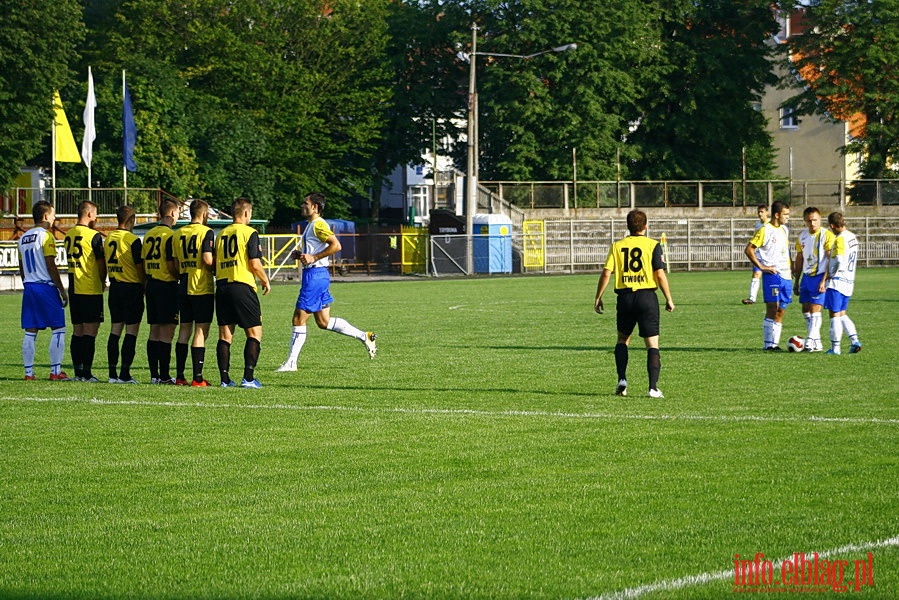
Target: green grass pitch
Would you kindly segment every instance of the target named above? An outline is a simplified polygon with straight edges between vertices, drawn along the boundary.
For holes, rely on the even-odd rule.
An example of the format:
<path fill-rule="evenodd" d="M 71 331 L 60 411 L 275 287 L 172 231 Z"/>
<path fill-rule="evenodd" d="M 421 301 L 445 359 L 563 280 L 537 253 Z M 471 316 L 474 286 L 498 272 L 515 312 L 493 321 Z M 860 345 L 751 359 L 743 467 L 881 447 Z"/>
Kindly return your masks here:
<path fill-rule="evenodd" d="M 645 352 L 639 339 L 631 349 L 629 398 L 614 397 L 614 296 L 608 294 L 606 315 L 592 312 L 596 275 L 413 280 L 335 284 L 332 314 L 379 334 L 379 356 L 370 362 L 362 343 L 311 327 L 298 373 L 274 373 L 286 354 L 296 286 L 278 285 L 263 299 L 264 333 L 258 376 L 263 390 L 47 382 L 47 331 L 38 336 L 37 382 L 22 382 L 19 294 L 0 294 L 0 569 L 0 598 L 110 598 L 718 598 L 734 592 L 734 555 L 778 560 L 799 551 L 853 561 L 873 553 L 875 585 L 850 594 L 885 599 L 899 595 L 899 385 L 896 374 L 899 270 L 862 269 L 850 310 L 865 346 L 857 356 L 761 352 L 763 305 L 743 306 L 750 273 L 671 273 L 676 312 L 662 315 L 662 401 L 646 398 Z M 806 331 L 796 303 L 788 311 L 782 339 Z M 107 323 L 99 334 L 94 372 L 105 379 Z M 147 327 L 142 325 L 134 376 L 149 381 L 144 349 Z M 209 341 L 205 375 L 217 386 L 214 341 Z M 241 376 L 243 336 L 237 333 L 231 373 Z"/>

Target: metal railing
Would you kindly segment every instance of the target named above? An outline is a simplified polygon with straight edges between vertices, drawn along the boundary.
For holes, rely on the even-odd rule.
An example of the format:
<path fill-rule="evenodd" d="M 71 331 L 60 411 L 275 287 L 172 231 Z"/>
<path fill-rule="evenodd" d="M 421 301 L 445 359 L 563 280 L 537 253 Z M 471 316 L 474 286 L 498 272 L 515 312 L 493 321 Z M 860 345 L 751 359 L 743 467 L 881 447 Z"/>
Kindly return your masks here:
<path fill-rule="evenodd" d="M 2 198 L 2 211 L 19 217 L 30 217 L 33 204 L 38 201 L 45 200 L 54 204 L 57 216 L 76 216 L 78 204 L 88 199 L 98 205 L 98 214 L 105 215 L 114 214 L 117 208 L 125 204 L 133 206 L 139 216 L 156 215 L 159 204 L 163 199 L 171 199 L 181 204 L 182 200 L 163 190 L 151 188 L 13 188 Z"/>
<path fill-rule="evenodd" d="M 612 243 L 628 234 L 622 218 L 585 220 L 561 219 L 524 221 L 522 229 L 514 228 L 510 235 L 428 235 L 425 229 L 408 227 L 396 232 L 365 234 L 339 234 L 343 250 L 333 258 L 335 275 L 364 274 L 395 274 L 464 275 L 469 251 L 474 243 L 474 267 L 476 273 L 576 273 L 601 271 Z M 672 271 L 725 270 L 749 269 L 749 264 L 743 250 L 755 231 L 756 220 L 747 218 L 700 219 L 696 218 L 665 219 L 655 218 L 649 222 L 649 235 L 656 239 L 666 238 L 668 263 Z M 858 236 L 860 244 L 859 264 L 864 267 L 899 266 L 899 216 L 846 217 L 847 228 Z M 294 279 L 299 265 L 288 257 L 299 241 L 297 234 L 261 235 L 264 267 L 272 278 Z M 16 241 L 0 241 L 0 276 L 15 276 L 18 272 L 18 253 Z M 58 240 L 56 263 L 63 272 L 67 269 L 63 243 Z M 795 240 L 802 226 L 791 229 L 791 239 Z"/>
<path fill-rule="evenodd" d="M 750 207 L 760 204 L 769 204 L 776 200 L 785 201 L 794 206 L 822 205 L 843 207 L 847 205 L 872 206 L 899 205 L 899 179 L 875 180 L 791 180 L 653 181 L 562 181 L 538 182 L 484 181 L 480 184 L 503 201 L 525 209 L 634 208 L 671 207 Z"/>
<path fill-rule="evenodd" d="M 731 270 L 748 268 L 749 263 L 743 251 L 755 231 L 756 219 L 740 218 L 710 219 L 656 219 L 649 222 L 649 235 L 657 240 L 665 237 L 667 242 L 668 262 L 671 269 L 679 271 L 710 270 Z M 533 233 L 528 236 L 516 236 L 514 243 L 517 252 L 523 252 L 539 247 L 543 260 L 525 263 L 522 270 L 526 272 L 560 273 L 593 272 L 601 270 L 611 244 L 628 234 L 624 220 L 611 218 L 594 220 L 565 219 L 537 221 L 540 239 L 536 239 Z M 860 247 L 859 264 L 866 267 L 887 266 L 899 266 L 899 217 L 869 216 L 846 219 L 847 228 L 858 236 Z M 795 241 L 803 225 L 791 227 L 791 240 Z"/>

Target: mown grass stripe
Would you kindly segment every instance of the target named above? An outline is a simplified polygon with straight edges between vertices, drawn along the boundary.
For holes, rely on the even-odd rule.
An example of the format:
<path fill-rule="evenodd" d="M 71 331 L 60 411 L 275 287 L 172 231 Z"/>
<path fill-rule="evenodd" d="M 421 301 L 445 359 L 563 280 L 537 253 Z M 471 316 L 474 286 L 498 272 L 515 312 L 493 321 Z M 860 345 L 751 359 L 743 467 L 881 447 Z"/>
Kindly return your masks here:
<path fill-rule="evenodd" d="M 899 419 L 889 419 L 865 417 L 841 417 L 807 416 L 785 417 L 750 415 L 699 415 L 612 413 L 519 410 L 493 411 L 459 408 L 435 408 L 373 407 L 329 405 L 297 405 L 280 403 L 268 404 L 254 404 L 129 400 L 112 400 L 96 398 L 62 397 L 53 398 L 31 397 L 0 397 L 4 401 L 47 403 L 59 402 L 80 403 L 113 406 L 131 406 L 255 410 L 317 411 L 326 412 L 351 412 L 355 413 L 472 416 L 495 418 L 524 417 L 599 420 L 691 421 L 728 422 L 791 423 L 814 423 L 899 425 Z"/>

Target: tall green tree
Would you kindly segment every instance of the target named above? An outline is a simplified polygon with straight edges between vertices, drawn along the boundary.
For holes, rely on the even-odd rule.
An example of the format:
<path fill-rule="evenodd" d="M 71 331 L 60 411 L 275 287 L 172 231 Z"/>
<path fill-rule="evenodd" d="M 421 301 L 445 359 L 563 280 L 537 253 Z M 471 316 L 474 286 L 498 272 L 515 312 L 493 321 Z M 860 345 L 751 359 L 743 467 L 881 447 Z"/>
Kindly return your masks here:
<path fill-rule="evenodd" d="M 643 78 L 640 112 L 626 143 L 637 147 L 630 166 L 631 177 L 649 179 L 731 179 L 742 177 L 744 150 L 749 178 L 766 178 L 772 173 L 774 153 L 763 115 L 757 109 L 765 86 L 777 83 L 772 71 L 772 35 L 779 29 L 769 3 L 764 0 L 676 0 L 659 6 L 660 27 L 658 65 L 651 77 Z"/>
<path fill-rule="evenodd" d="M 175 5 L 165 8 L 151 1 L 87 0 L 85 4 L 85 21 L 87 29 L 79 72 L 86 74 L 88 65 L 93 69 L 97 99 L 96 121 L 97 131 L 92 169 L 94 184 L 106 187 L 123 186 L 122 73 L 126 73 L 138 135 L 135 150 L 137 172 L 128 172 L 127 187 L 161 188 L 179 197 L 204 196 L 204 190 L 198 171 L 196 152 L 191 139 L 193 124 L 189 110 L 189 101 L 192 94 L 172 61 L 171 37 L 174 28 L 190 21 Z M 83 106 L 84 75 L 80 75 L 75 85 L 82 92 L 77 96 Z M 70 185 L 83 185 L 83 175 L 61 182 Z"/>
<path fill-rule="evenodd" d="M 73 74 L 71 69 L 78 59 L 78 45 L 84 35 L 80 2 L 73 0 L 36 0 L 25 2 L 18 0 L 0 0 L 0 12 L 3 16 L 3 23 L 0 27 L 0 189 L 5 189 L 15 178 L 21 168 L 49 144 L 49 134 L 53 118 L 52 97 L 55 89 L 62 89 Z M 46 156 L 50 158 L 50 151 L 46 149 Z"/>
<path fill-rule="evenodd" d="M 478 79 L 480 179 L 558 180 L 573 177 L 573 150 L 577 151 L 578 179 L 613 179 L 619 175 L 632 178 L 734 178 L 742 175 L 743 157 L 747 155 L 749 176 L 766 177 L 773 168 L 773 152 L 762 114 L 754 108 L 766 84 L 772 83 L 769 37 L 778 27 L 768 4 L 760 0 L 630 0 L 594 5 L 572 0 L 476 0 L 462 3 L 480 29 L 476 62 Z M 575 52 L 541 54 L 533 58 L 491 57 L 489 53 L 528 55 L 569 43 L 579 44 Z M 466 46 L 464 30 L 458 39 Z"/>
<path fill-rule="evenodd" d="M 577 148 L 578 176 L 582 179 L 614 178 L 617 154 L 640 97 L 640 69 L 651 69 L 657 53 L 655 15 L 639 0 L 587 5 L 576 0 L 518 0 L 509 2 L 468 2 L 473 20 L 480 28 L 478 51 L 486 54 L 475 57 L 478 83 L 480 179 L 567 179 L 573 176 L 572 150 Z M 530 59 L 490 56 L 486 53 L 528 55 L 576 42 L 577 51 L 561 53 L 550 52 Z"/>
<path fill-rule="evenodd" d="M 818 0 L 807 7 L 807 26 L 802 35 L 793 36 L 790 41 L 793 72 L 802 77 L 806 86 L 804 92 L 788 101 L 801 114 L 817 114 L 845 121 L 859 114 L 864 124 L 843 150 L 847 153 L 860 152 L 862 156 L 861 173 L 863 178 L 873 179 L 896 176 L 894 169 L 899 158 L 899 66 L 899 0 Z"/>
<path fill-rule="evenodd" d="M 377 221 L 382 183 L 398 165 L 421 164 L 423 149 L 432 147 L 434 139 L 459 138 L 461 130 L 458 119 L 464 112 L 467 90 L 467 69 L 455 57 L 459 32 L 467 30 L 470 20 L 460 3 L 450 3 L 437 0 L 424 0 L 418 3 L 392 2 L 387 4 L 388 38 L 386 52 L 390 78 L 390 97 L 385 103 L 385 115 L 378 146 L 372 155 L 372 220 Z"/>

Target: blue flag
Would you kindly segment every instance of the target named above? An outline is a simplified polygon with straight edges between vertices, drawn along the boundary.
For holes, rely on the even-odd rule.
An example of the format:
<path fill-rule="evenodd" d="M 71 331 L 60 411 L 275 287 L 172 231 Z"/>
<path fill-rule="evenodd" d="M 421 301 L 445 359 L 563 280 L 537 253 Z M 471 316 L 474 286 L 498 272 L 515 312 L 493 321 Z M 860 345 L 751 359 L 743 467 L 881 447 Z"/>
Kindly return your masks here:
<path fill-rule="evenodd" d="M 134 154 L 137 132 L 134 120 L 130 94 L 127 82 L 124 83 L 123 121 L 123 139 L 124 165 L 127 170 L 133 172 L 137 170 L 137 166 L 134 160 Z"/>

